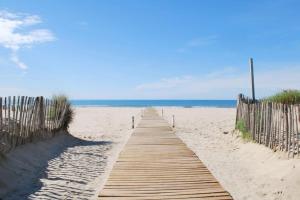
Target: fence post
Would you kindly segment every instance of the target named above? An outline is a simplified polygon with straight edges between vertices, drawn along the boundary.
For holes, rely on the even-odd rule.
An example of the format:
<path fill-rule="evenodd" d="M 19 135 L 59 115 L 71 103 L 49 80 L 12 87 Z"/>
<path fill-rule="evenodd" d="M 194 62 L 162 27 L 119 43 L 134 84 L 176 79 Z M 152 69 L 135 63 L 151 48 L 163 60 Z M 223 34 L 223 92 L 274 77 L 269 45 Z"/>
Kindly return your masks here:
<path fill-rule="evenodd" d="M 252 100 L 255 101 L 255 90 L 254 86 L 255 88 L 254 81 L 254 75 L 253 62 L 253 58 L 250 58 L 249 62 L 250 66 L 250 71 L 251 81 L 252 95 Z"/>
<path fill-rule="evenodd" d="M 11 98 L 9 95 L 8 100 L 8 105 L 7 103 L 8 111 L 8 132 L 10 132 L 10 123 L 11 125 L 10 120 L 10 110 L 11 102 Z"/>
<path fill-rule="evenodd" d="M 0 131 L 2 131 L 2 97 L 0 97 Z"/>
<path fill-rule="evenodd" d="M 45 125 L 44 121 L 45 122 L 44 107 L 44 99 L 42 95 L 39 99 L 39 127 L 40 129 L 44 129 Z"/>
<path fill-rule="evenodd" d="M 237 101 L 236 114 L 236 118 L 235 125 L 236 125 L 239 119 L 240 111 L 241 113 L 240 108 L 240 103 L 242 98 L 242 94 L 239 94 L 238 97 Z"/>

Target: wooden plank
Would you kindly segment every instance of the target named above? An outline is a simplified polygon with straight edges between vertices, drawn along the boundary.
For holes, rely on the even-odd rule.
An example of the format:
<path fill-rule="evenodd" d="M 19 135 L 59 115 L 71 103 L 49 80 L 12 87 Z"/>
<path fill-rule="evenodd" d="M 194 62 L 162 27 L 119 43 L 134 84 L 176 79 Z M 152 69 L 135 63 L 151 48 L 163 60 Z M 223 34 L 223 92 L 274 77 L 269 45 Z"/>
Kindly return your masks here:
<path fill-rule="evenodd" d="M 22 119 L 23 123 L 22 126 L 22 130 L 24 138 L 28 137 L 27 136 L 27 128 L 26 124 L 27 126 L 28 116 L 28 106 L 30 99 L 31 98 L 26 96 L 25 99 L 24 108 L 23 121 Z"/>
<path fill-rule="evenodd" d="M 8 99 L 8 130 L 9 134 L 11 130 L 11 107 L 10 109 L 11 105 L 11 96 L 9 96 Z"/>
<path fill-rule="evenodd" d="M 4 120 L 3 118 L 4 122 L 5 131 L 7 131 L 7 125 L 6 120 L 7 122 L 7 97 L 5 97 L 4 100 Z"/>
<path fill-rule="evenodd" d="M 26 135 L 28 140 L 31 140 L 31 126 L 33 114 L 33 112 L 34 104 L 33 106 L 34 99 L 33 97 L 29 97 L 28 105 L 27 116 L 27 122 L 25 126 L 26 128 Z"/>
<path fill-rule="evenodd" d="M 232 199 L 231 195 L 225 190 L 193 152 L 187 148 L 185 144 L 175 135 L 172 129 L 165 120 L 160 117 L 153 109 L 147 109 L 143 114 L 142 119 L 121 153 L 104 187 L 99 196 L 99 199 L 111 200 L 114 199 L 128 199 L 132 200 L 139 199 L 211 199 L 215 200 L 220 199 Z"/>
<path fill-rule="evenodd" d="M 20 116 L 20 112 L 19 114 L 20 110 L 20 96 L 18 96 L 16 102 L 16 108 L 17 106 L 16 110 L 15 121 L 16 119 L 15 124 L 15 129 L 14 131 L 20 136 L 19 126 Z"/>
<path fill-rule="evenodd" d="M 21 96 L 20 107 L 19 123 L 19 132 L 22 139 L 22 143 L 24 143 L 23 127 L 23 123 L 24 107 L 24 101 L 25 97 L 23 96 Z"/>
<path fill-rule="evenodd" d="M 12 133 L 15 134 L 15 126 L 16 114 L 15 110 L 16 112 L 16 105 L 15 107 L 16 101 L 15 95 L 14 97 L 13 95 L 12 106 L 12 111 L 11 109 L 12 113 Z"/>
<path fill-rule="evenodd" d="M 16 147 L 18 144 L 18 136 L 16 132 L 16 98 L 17 97 L 13 96 L 12 105 L 12 131 L 11 129 L 13 142 L 13 147 Z"/>
<path fill-rule="evenodd" d="M 3 129 L 3 117 L 2 114 L 3 116 L 2 107 L 3 109 L 2 102 L 2 97 L 0 97 L 0 130 L 2 133 Z"/>
<path fill-rule="evenodd" d="M 49 100 L 47 99 L 45 99 L 45 105 L 46 103 L 45 108 L 45 128 L 48 132 L 49 130 L 49 118 L 48 120 L 49 112 L 49 108 L 48 110 L 49 106 Z"/>

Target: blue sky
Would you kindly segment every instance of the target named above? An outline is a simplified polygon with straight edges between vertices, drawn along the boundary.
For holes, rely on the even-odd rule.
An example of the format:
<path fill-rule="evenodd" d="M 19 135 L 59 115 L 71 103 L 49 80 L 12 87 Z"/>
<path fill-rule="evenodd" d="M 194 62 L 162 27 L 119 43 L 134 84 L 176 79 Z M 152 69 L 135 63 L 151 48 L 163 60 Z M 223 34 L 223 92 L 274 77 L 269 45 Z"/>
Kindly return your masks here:
<path fill-rule="evenodd" d="M 49 96 L 56 93 L 64 93 L 75 99 L 235 99 L 238 93 L 249 94 L 249 72 L 248 61 L 249 57 L 254 57 L 257 94 L 259 98 L 287 88 L 300 89 L 300 12 L 300 2 L 295 0 L 249 1 L 228 1 L 154 0 L 118 1 L 112 0 L 100 1 L 94 0 L 76 1 L 66 0 L 60 1 L 46 0 L 42 1 L 34 0 L 21 1 L 15 0 L 0 0 L 0 96 L 12 95 Z"/>

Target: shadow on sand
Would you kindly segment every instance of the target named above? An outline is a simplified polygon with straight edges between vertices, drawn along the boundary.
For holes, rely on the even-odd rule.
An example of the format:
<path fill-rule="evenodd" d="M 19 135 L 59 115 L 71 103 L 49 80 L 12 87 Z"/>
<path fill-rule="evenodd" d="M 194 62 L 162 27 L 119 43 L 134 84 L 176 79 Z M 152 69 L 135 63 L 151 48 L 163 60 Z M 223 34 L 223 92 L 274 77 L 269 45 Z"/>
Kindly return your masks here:
<path fill-rule="evenodd" d="M 0 199 L 34 199 L 42 196 L 51 199 L 59 199 L 65 197 L 58 194 L 50 195 L 43 191 L 43 180 L 47 180 L 47 183 L 59 182 L 52 187 L 68 187 L 65 183 L 85 184 L 89 181 L 93 181 L 102 172 L 93 172 L 93 165 L 103 165 L 106 159 L 104 152 L 108 151 L 111 147 L 112 142 L 108 141 L 90 141 L 77 138 L 68 133 L 64 133 L 48 140 L 41 141 L 20 146 L 3 156 L 0 162 Z"/>

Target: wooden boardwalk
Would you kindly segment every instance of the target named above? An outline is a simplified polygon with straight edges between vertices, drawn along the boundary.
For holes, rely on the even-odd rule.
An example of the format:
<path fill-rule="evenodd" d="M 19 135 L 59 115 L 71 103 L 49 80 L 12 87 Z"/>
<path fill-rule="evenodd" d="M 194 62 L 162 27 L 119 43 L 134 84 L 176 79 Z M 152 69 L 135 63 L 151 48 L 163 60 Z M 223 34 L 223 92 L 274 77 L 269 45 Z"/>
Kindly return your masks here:
<path fill-rule="evenodd" d="M 228 200 L 232 198 L 228 192 L 224 190 L 218 182 L 204 165 L 192 151 L 188 149 L 184 143 L 176 136 L 169 124 L 156 113 L 154 109 L 147 109 L 144 113 L 141 121 L 121 153 L 104 187 L 99 196 L 100 199 L 107 200 L 141 200 L 168 199 L 172 200 L 177 199 L 196 199 L 219 200 Z"/>

